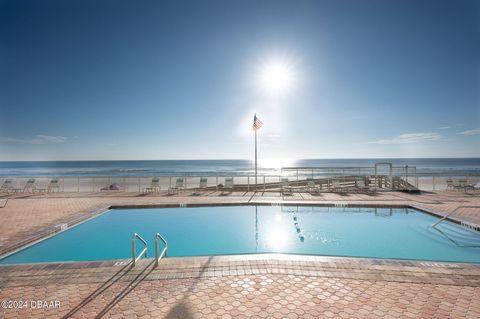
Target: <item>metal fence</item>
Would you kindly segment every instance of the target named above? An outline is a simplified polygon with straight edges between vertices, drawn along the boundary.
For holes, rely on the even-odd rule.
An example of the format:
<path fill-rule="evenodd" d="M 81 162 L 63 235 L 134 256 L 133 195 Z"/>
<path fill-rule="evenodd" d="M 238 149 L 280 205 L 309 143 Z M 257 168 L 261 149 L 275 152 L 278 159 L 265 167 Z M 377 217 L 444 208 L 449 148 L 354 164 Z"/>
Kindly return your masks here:
<path fill-rule="evenodd" d="M 109 186 L 115 184 L 120 191 L 129 192 L 141 192 L 152 185 L 152 179 L 157 177 L 161 192 L 175 186 L 178 175 L 174 176 L 73 176 L 55 177 L 58 181 L 59 189 L 54 191 L 67 192 L 109 192 Z M 15 190 L 22 191 L 30 178 L 34 178 L 36 189 L 48 190 L 52 176 L 36 176 L 22 177 L 2 176 L 0 179 L 0 186 L 6 179 L 14 181 L 12 186 Z M 281 179 L 281 175 L 263 175 L 257 177 L 257 189 L 266 189 L 266 185 L 273 183 L 278 183 Z M 251 175 L 237 176 L 233 176 L 235 185 L 244 185 L 249 190 L 255 188 L 255 176 Z M 220 176 L 207 176 L 207 187 L 217 190 L 226 184 L 224 180 L 232 175 L 224 175 Z M 186 174 L 182 175 L 184 179 L 184 187 L 187 189 L 194 189 L 200 187 L 200 180 L 202 176 L 194 176 Z"/>
<path fill-rule="evenodd" d="M 449 189 L 447 181 L 450 180 L 454 183 L 463 180 L 472 185 L 480 183 L 480 174 L 433 174 L 417 173 L 415 167 L 386 167 L 388 168 L 362 167 L 306 167 L 282 168 L 282 175 L 260 175 L 257 179 L 257 187 L 255 187 L 255 175 L 237 175 L 233 176 L 235 185 L 243 185 L 242 189 L 248 190 L 259 189 L 268 190 L 268 184 L 279 183 L 281 179 L 286 177 L 291 181 L 301 181 L 309 178 L 318 179 L 325 178 L 332 179 L 344 176 L 380 176 L 400 177 L 419 189 L 427 191 L 441 191 Z M 199 188 L 200 178 L 205 176 L 193 176 L 189 174 L 178 174 L 170 176 L 69 176 L 57 177 L 59 188 L 54 191 L 69 192 L 96 192 L 109 191 L 109 185 L 116 184 L 122 192 L 141 192 L 152 185 L 152 178 L 157 177 L 161 192 L 175 186 L 177 177 L 184 176 L 184 188 L 191 189 Z M 35 178 L 35 188 L 47 190 L 53 176 L 30 176 L 26 177 L 0 176 L 0 187 L 6 179 L 14 181 L 12 186 L 19 191 L 22 191 L 30 178 Z M 217 190 L 224 186 L 226 178 L 233 175 L 223 174 L 215 176 L 207 176 L 207 187 Z"/>
<path fill-rule="evenodd" d="M 455 190 L 450 187 L 449 184 L 452 185 L 448 181 L 452 181 L 454 185 L 458 185 L 461 180 L 466 181 L 467 184 L 472 185 L 479 185 L 480 181 L 480 174 L 431 174 L 423 173 L 414 176 L 414 182 L 417 188 L 426 191 L 438 191 Z"/>

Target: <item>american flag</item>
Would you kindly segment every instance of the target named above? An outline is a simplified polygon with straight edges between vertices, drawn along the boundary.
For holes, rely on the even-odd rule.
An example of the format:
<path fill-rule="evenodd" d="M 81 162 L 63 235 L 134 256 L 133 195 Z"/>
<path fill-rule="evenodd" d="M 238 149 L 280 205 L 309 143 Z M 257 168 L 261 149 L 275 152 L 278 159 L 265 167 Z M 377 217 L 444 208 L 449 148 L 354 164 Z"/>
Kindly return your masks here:
<path fill-rule="evenodd" d="M 253 130 L 255 131 L 261 128 L 263 124 L 263 122 L 257 118 L 256 114 L 254 115 L 253 126 Z"/>

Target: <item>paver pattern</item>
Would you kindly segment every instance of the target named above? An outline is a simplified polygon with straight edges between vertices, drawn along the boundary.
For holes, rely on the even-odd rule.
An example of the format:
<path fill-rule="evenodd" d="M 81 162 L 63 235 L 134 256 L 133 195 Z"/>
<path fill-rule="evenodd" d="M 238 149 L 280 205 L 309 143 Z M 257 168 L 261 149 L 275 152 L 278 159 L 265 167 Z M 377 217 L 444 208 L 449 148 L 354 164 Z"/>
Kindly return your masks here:
<path fill-rule="evenodd" d="M 18 287 L 1 293 L 2 299 L 31 298 L 43 300 L 60 300 L 60 309 L 38 310 L 31 309 L 17 310 L 2 310 L 4 318 L 37 318 L 52 317 L 93 318 L 97 317 L 114 318 L 255 318 L 431 318 L 480 318 L 480 288 L 421 284 L 411 284 L 383 281 L 368 281 L 332 278 L 316 278 L 301 276 L 264 275 L 252 276 L 229 276 L 214 278 L 203 278 L 199 280 L 185 279 L 146 281 L 132 285 L 121 282 L 112 284 L 109 288 L 97 295 L 96 291 L 102 290 L 102 284 L 48 285 L 41 287 Z"/>
<path fill-rule="evenodd" d="M 210 260 L 199 258 L 167 258 L 155 269 L 152 260 L 142 260 L 134 270 L 127 266 L 115 266 L 112 262 L 0 267 L 0 300 L 35 300 L 60 301 L 60 307 L 52 309 L 0 309 L 0 318 L 96 318 L 311 318 L 480 318 L 480 265 L 422 263 L 418 262 L 374 261 L 345 258 L 274 256 L 227 256 Z M 268 203 L 275 202 L 328 204 L 343 203 L 366 205 L 411 205 L 474 223 L 480 224 L 480 193 L 428 192 L 418 195 L 393 192 L 373 195 L 355 194 L 342 195 L 329 193 L 318 195 L 299 193 L 287 197 L 277 193 L 234 193 L 226 197 L 213 192 L 196 197 L 188 193 L 174 196 L 158 195 L 146 196 L 136 193 L 107 194 L 63 193 L 52 195 L 8 196 L 8 201 L 0 211 L 0 250 L 5 250 L 24 242 L 33 235 L 62 223 L 73 223 L 112 205 L 148 205 L 210 203 Z"/>
<path fill-rule="evenodd" d="M 143 260 L 133 270 L 128 266 L 114 266 L 110 263 L 93 263 L 88 267 L 82 267 L 81 262 L 74 265 L 63 264 L 53 271 L 47 266 L 25 267 L 3 267 L 0 294 L 0 299 L 58 301 L 60 306 L 53 309 L 3 309 L 4 318 L 28 317 L 119 318 L 155 317 L 166 318 L 391 318 L 477 318 L 480 314 L 480 267 L 460 264 L 436 264 L 432 267 L 422 267 L 422 262 L 392 261 L 375 262 L 367 259 L 303 256 L 263 255 L 172 258 L 163 261 L 155 268 L 153 260 Z M 7 268 L 17 268 L 13 272 Z"/>

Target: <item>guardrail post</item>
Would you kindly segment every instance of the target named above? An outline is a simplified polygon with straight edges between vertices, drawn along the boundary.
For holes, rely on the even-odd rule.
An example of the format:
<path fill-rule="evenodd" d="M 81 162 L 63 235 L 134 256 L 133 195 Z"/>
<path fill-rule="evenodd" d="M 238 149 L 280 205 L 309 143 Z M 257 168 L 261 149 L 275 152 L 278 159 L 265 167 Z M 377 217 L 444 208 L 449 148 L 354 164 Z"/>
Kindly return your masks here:
<path fill-rule="evenodd" d="M 250 177 L 248 174 L 247 179 L 247 190 L 249 193 L 250 189 Z"/>
<path fill-rule="evenodd" d="M 135 259 L 135 236 L 133 236 L 132 239 L 132 245 L 131 243 L 132 249 L 132 266 L 135 267 L 136 260 Z"/>
<path fill-rule="evenodd" d="M 435 191 L 435 175 L 432 176 L 433 182 L 433 191 Z"/>
<path fill-rule="evenodd" d="M 147 256 L 148 251 L 147 248 L 147 243 L 141 236 L 136 233 L 134 233 L 132 237 L 132 267 L 135 267 L 136 261 L 139 260 L 144 254 L 146 258 Z M 135 239 L 137 238 L 144 244 L 144 248 L 137 258 L 136 254 L 135 247 Z"/>
<path fill-rule="evenodd" d="M 159 260 L 164 257 L 167 257 L 167 253 L 168 245 L 167 241 L 158 233 L 155 236 L 155 266 L 158 266 Z M 162 240 L 162 241 L 164 244 L 164 249 L 163 249 L 161 254 L 159 254 L 158 241 L 158 239 Z"/>
<path fill-rule="evenodd" d="M 94 192 L 94 185 L 95 177 L 92 177 L 92 192 Z"/>

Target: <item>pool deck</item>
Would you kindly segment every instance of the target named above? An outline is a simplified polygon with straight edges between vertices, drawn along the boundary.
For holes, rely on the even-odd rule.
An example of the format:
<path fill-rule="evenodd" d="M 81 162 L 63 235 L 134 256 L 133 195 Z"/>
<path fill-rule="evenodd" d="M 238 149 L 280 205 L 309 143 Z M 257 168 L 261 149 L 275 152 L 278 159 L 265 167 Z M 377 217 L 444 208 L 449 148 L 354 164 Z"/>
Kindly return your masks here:
<path fill-rule="evenodd" d="M 387 260 L 377 259 L 262 254 L 228 256 L 171 258 L 163 259 L 156 268 L 152 259 L 141 260 L 133 269 L 124 261 L 0 266 L 0 300 L 24 300 L 29 307 L 18 309 L 0 309 L 0 318 L 60 318 L 64 317 L 85 318 L 103 317 L 108 318 L 288 318 L 480 318 L 480 265 L 474 264 Z M 283 203 L 328 205 L 411 206 L 442 216 L 446 215 L 476 225 L 480 225 L 480 193 L 441 192 L 416 194 L 392 192 L 373 195 L 355 194 L 344 195 L 327 193 L 316 196 L 305 193 L 283 196 L 278 193 L 235 193 L 225 196 L 212 192 L 197 196 L 187 193 L 172 196 L 131 193 L 65 193 L 45 195 L 18 195 L 0 196 L 0 225 L 0 251 L 5 252 L 57 230 L 59 224 L 74 224 L 104 211 L 111 206 L 137 206 L 211 204 Z M 38 309 L 40 303 L 31 301 L 46 301 L 49 308 Z"/>

